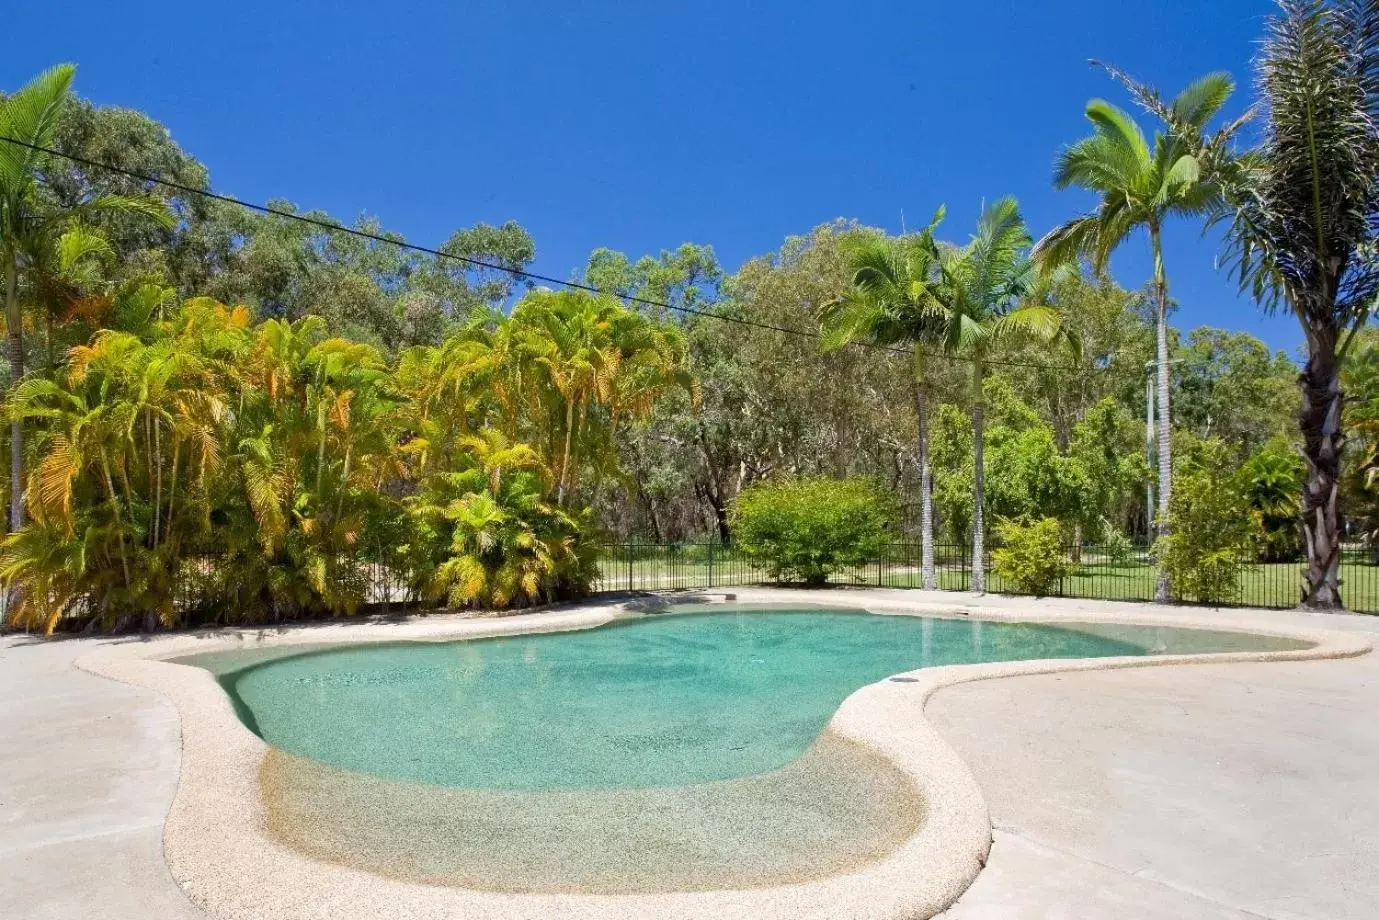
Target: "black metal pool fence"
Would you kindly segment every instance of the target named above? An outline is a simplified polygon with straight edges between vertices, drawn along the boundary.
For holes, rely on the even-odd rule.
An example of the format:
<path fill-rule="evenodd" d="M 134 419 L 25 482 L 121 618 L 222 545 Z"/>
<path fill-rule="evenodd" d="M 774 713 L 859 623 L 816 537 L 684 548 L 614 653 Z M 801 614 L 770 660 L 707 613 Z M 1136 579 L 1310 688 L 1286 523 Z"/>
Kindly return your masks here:
<path fill-rule="evenodd" d="M 731 546 L 714 542 L 646 543 L 633 541 L 605 543 L 600 550 L 597 590 L 608 592 L 703 589 L 770 583 L 768 571 Z M 1158 576 L 1147 546 L 1108 546 L 1088 543 L 1063 548 L 1072 573 L 1058 580 L 1047 596 L 1078 599 L 1153 601 Z M 1297 605 L 1301 596 L 1302 562 L 1263 562 L 1244 557 L 1237 563 L 1234 590 L 1216 605 L 1289 609 Z M 829 576 L 829 584 L 905 588 L 923 588 L 919 542 L 891 543 L 878 557 L 864 564 L 841 569 Z M 1340 572 L 1342 597 L 1348 610 L 1379 614 L 1379 570 L 1371 550 L 1357 547 L 1344 550 Z M 934 548 L 937 587 L 941 590 L 966 591 L 971 587 L 971 546 L 937 543 Z M 1023 594 L 1015 584 L 995 573 L 988 554 L 985 568 L 988 593 Z M 1196 598 L 1175 597 L 1176 601 L 1192 603 Z"/>
<path fill-rule="evenodd" d="M 652 543 L 635 541 L 602 543 L 594 591 L 613 592 L 708 589 L 771 583 L 769 571 L 737 549 L 719 542 Z M 1066 598 L 1138 601 L 1153 601 L 1157 574 L 1147 546 L 1086 544 L 1064 548 L 1072 573 L 1056 582 L 1047 595 Z M 388 548 L 375 547 L 356 556 L 338 560 L 330 576 L 347 589 L 362 612 L 385 613 L 442 606 L 443 601 L 423 595 L 424 578 Z M 210 552 L 186 556 L 173 576 L 173 608 L 183 626 L 209 626 L 238 621 L 232 612 L 245 608 L 235 566 L 226 566 L 224 553 Z M 1214 606 L 1292 608 L 1300 600 L 1301 562 L 1264 563 L 1244 558 L 1236 565 L 1234 590 Z M 829 578 L 830 584 L 903 588 L 923 588 L 919 542 L 896 542 L 867 563 L 835 571 Z M 1340 572 L 1343 602 L 1352 611 L 1379 614 L 1379 571 L 1373 551 L 1357 546 L 1345 550 Z M 970 545 L 935 544 L 935 574 L 939 590 L 969 591 L 972 573 Z M 991 593 L 1022 594 L 1018 587 L 995 572 L 988 558 L 985 589 Z M 91 617 L 93 605 L 85 600 L 70 604 L 64 619 L 68 628 L 77 628 Z M 0 592 L 0 624 L 5 621 L 4 592 Z M 1174 598 L 1191 604 L 1196 598 Z"/>

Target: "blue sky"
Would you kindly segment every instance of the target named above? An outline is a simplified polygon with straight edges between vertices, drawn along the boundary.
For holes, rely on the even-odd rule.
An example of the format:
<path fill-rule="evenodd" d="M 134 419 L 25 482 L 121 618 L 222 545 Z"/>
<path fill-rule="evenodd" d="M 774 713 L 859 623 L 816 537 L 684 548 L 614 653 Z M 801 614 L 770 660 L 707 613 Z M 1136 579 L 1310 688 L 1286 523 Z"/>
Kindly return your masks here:
<path fill-rule="evenodd" d="M 818 223 L 843 215 L 895 231 L 924 222 L 940 202 L 948 206 L 945 236 L 965 240 L 984 199 L 1016 194 L 1036 235 L 1090 203 L 1078 192 L 1053 192 L 1048 179 L 1056 150 L 1086 133 L 1083 104 L 1097 94 L 1128 106 L 1124 93 L 1086 60 L 1101 57 L 1172 92 L 1206 70 L 1226 69 L 1242 83 L 1232 110 L 1246 106 L 1251 62 L 1271 0 L 1020 0 L 676 3 L 489 0 L 406 2 L 239 0 L 228 4 L 73 0 L 65 3 L 21 3 L 6 16 L 15 37 L 0 60 L 0 87 L 12 89 L 44 66 L 66 59 L 78 63 L 77 91 L 99 103 L 138 107 L 168 125 L 177 140 L 209 166 L 216 189 L 257 201 L 278 196 L 349 219 L 366 211 L 415 242 L 435 245 L 461 225 L 516 219 L 537 239 L 536 270 L 564 278 L 601 244 L 637 255 L 692 241 L 712 244 L 729 269 Z M 1182 327 L 1208 324 L 1253 332 L 1275 347 L 1293 350 L 1301 339 L 1292 317 L 1265 318 L 1213 265 L 1217 245 L 1182 223 L 1168 232 L 1166 260 Z M 1137 288 L 1149 274 L 1148 244 L 1138 238 L 1116 257 L 1112 269 L 1123 285 Z"/>

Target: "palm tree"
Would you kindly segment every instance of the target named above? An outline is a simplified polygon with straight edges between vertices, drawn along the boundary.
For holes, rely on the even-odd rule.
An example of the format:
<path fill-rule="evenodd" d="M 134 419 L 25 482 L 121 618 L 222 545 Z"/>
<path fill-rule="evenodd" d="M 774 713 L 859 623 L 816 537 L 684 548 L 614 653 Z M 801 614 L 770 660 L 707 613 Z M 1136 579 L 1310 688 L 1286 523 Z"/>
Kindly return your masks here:
<path fill-rule="evenodd" d="M 545 460 L 555 473 L 555 506 L 566 509 L 577 490 L 580 471 L 586 459 L 615 459 L 615 438 L 620 425 L 648 417 L 657 399 L 673 388 L 683 388 L 696 400 L 698 391 L 686 366 L 686 346 L 678 331 L 625 308 L 615 297 L 576 291 L 555 293 L 539 291 L 524 298 L 501 328 L 496 347 L 512 354 L 502 397 L 509 415 L 521 403 L 546 422 L 535 434 L 546 436 Z"/>
<path fill-rule="evenodd" d="M 1093 123 L 1095 133 L 1060 152 L 1053 178 L 1056 188 L 1079 187 L 1101 196 L 1097 209 L 1054 228 L 1035 245 L 1035 257 L 1049 264 L 1087 258 L 1096 272 L 1103 274 L 1112 253 L 1136 230 L 1143 228 L 1148 234 L 1153 261 L 1152 291 L 1156 308 L 1159 496 L 1157 534 L 1167 534 L 1171 484 L 1171 458 L 1167 316 L 1169 301 L 1161 238 L 1165 224 L 1174 216 L 1199 216 L 1211 207 L 1220 190 L 1198 159 L 1205 125 L 1221 110 L 1235 86 L 1227 73 L 1211 73 L 1193 82 L 1167 106 L 1174 114 L 1173 128 L 1155 136 L 1152 149 L 1139 125 L 1124 110 L 1097 98 L 1088 103 L 1085 116 Z M 1161 569 L 1155 598 L 1162 603 L 1170 597 L 1167 576 Z"/>
<path fill-rule="evenodd" d="M 572 467 L 577 459 L 576 429 L 586 418 L 589 404 L 597 400 L 608 371 L 610 323 L 621 307 L 614 298 L 573 291 L 556 293 L 540 292 L 528 297 L 514 309 L 512 322 L 506 327 L 518 340 L 517 351 L 526 356 L 546 384 L 545 391 L 530 391 L 537 400 L 547 397 L 552 404 L 548 434 L 563 439 L 560 447 L 552 449 L 551 456 L 558 456 L 555 505 L 562 507 L 573 488 Z"/>
<path fill-rule="evenodd" d="M 940 246 L 941 281 L 938 296 L 944 311 L 943 343 L 945 351 L 969 361 L 974 445 L 973 546 L 971 590 L 980 593 L 985 590 L 984 549 L 984 482 L 985 372 L 994 349 L 1008 339 L 1024 335 L 1047 341 L 1062 337 L 1071 342 L 1063 326 L 1061 311 L 1041 295 L 1041 277 L 1030 256 L 1031 237 L 1014 198 L 1006 197 L 983 209 L 974 237 L 964 247 Z"/>
<path fill-rule="evenodd" d="M 920 475 L 921 519 L 921 578 L 924 589 L 937 589 L 933 541 L 933 500 L 928 438 L 928 388 L 925 370 L 925 348 L 941 343 L 944 313 L 937 291 L 941 279 L 940 258 L 933 234 L 945 213 L 941 207 L 924 231 L 892 240 L 862 234 L 845 241 L 844 252 L 852 272 L 852 289 L 824 308 L 822 348 L 830 352 L 860 339 L 884 346 L 909 345 L 913 351 L 913 392 L 917 429 L 917 459 Z"/>
<path fill-rule="evenodd" d="M 69 96 L 75 67 L 65 63 L 45 71 L 0 103 L 0 135 L 20 143 L 0 142 L 0 273 L 3 277 L 11 392 L 24 378 L 23 304 L 20 295 L 21 276 L 32 276 L 52 261 L 49 254 L 69 227 L 101 212 L 134 212 L 169 224 L 171 219 L 164 205 L 153 199 L 102 195 L 63 209 L 46 206 L 38 191 L 47 155 L 42 148 L 52 147 L 60 114 Z M 23 422 L 17 418 L 11 420 L 10 531 L 18 530 L 24 521 L 23 484 Z"/>
<path fill-rule="evenodd" d="M 1266 121 L 1262 145 L 1238 158 L 1220 158 L 1223 204 L 1215 217 L 1227 224 L 1228 255 L 1232 272 L 1265 310 L 1289 309 L 1298 319 L 1307 343 L 1307 360 L 1300 378 L 1302 405 L 1299 417 L 1307 468 L 1301 503 L 1307 558 L 1301 605 L 1319 610 L 1342 607 L 1339 580 L 1341 517 L 1338 500 L 1343 445 L 1341 371 L 1358 331 L 1374 309 L 1379 288 L 1379 123 L 1379 0 L 1283 0 L 1281 14 L 1273 18 L 1256 68 Z"/>

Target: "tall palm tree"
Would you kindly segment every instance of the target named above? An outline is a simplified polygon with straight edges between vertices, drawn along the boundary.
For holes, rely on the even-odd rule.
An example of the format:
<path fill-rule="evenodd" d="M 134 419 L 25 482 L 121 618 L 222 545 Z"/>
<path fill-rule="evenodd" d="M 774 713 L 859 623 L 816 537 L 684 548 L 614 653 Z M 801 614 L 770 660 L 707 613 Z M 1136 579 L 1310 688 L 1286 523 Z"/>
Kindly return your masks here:
<path fill-rule="evenodd" d="M 21 282 L 54 260 L 47 256 L 69 226 L 103 212 L 134 212 L 170 224 L 171 218 L 165 207 L 154 199 L 104 195 L 86 200 L 70 208 L 57 209 L 44 202 L 39 191 L 47 155 L 42 149 L 53 146 L 58 120 L 67 100 L 75 68 L 68 63 L 48 69 L 0 103 L 0 135 L 21 143 L 0 142 L 0 274 L 4 281 L 4 301 L 12 391 L 18 386 L 25 374 L 25 348 L 23 338 L 23 302 L 20 295 Z M 23 524 L 23 421 L 15 417 L 11 422 L 10 530 L 15 531 Z"/>
<path fill-rule="evenodd" d="M 1235 87 L 1226 73 L 1211 73 L 1193 82 L 1167 106 L 1174 114 L 1173 128 L 1155 135 L 1152 148 L 1135 119 L 1119 108 L 1098 98 L 1088 103 L 1085 114 L 1094 126 L 1094 133 L 1059 153 L 1053 178 L 1056 188 L 1079 187 L 1101 196 L 1097 209 L 1052 229 L 1035 246 L 1036 258 L 1053 263 L 1086 257 L 1098 273 L 1104 272 L 1111 255 L 1136 229 L 1147 231 L 1153 260 L 1152 290 L 1156 309 L 1159 497 L 1156 533 L 1161 536 L 1167 533 L 1172 474 L 1170 437 L 1169 366 L 1167 323 L 1168 285 L 1162 250 L 1162 233 L 1166 223 L 1176 216 L 1199 216 L 1208 210 L 1220 192 L 1209 171 L 1204 172 L 1197 156 L 1207 123 L 1220 111 Z M 1166 575 L 1161 569 L 1155 599 L 1167 602 L 1170 590 Z"/>
<path fill-rule="evenodd" d="M 1297 317 L 1307 343 L 1307 360 L 1300 378 L 1302 405 L 1299 418 L 1308 469 L 1301 502 L 1307 561 L 1301 603 L 1309 608 L 1334 609 L 1342 606 L 1339 580 L 1341 513 L 1338 504 L 1341 456 L 1343 447 L 1341 369 L 1353 343 L 1379 298 L 1379 7 L 1378 0 L 1282 0 L 1280 14 L 1271 19 L 1256 70 L 1266 121 L 1262 145 L 1240 157 L 1219 159 L 1224 202 L 1216 217 L 1226 223 L 1231 272 L 1266 310 L 1287 309 Z"/>
<path fill-rule="evenodd" d="M 1061 311 L 1041 295 L 1041 277 L 1030 255 L 1031 237 L 1014 198 L 1006 197 L 983 209 L 975 235 L 964 247 L 940 246 L 941 282 L 938 297 L 944 309 L 943 345 L 946 352 L 965 358 L 970 364 L 974 461 L 973 530 L 971 590 L 980 593 L 985 590 L 984 545 L 984 481 L 985 373 L 994 350 L 1008 339 L 1025 336 L 1048 342 L 1060 338 L 1073 342 L 1064 328 Z"/>
<path fill-rule="evenodd" d="M 922 232 L 892 240 L 864 234 L 848 238 L 842 247 L 852 273 L 852 289 L 823 309 L 821 347 L 828 352 L 862 339 L 883 346 L 909 345 L 913 350 L 913 392 L 917 429 L 917 459 L 920 475 L 921 538 L 921 578 L 924 589 L 938 588 L 934 563 L 932 475 L 929 459 L 928 426 L 928 388 L 925 370 L 925 350 L 942 342 L 944 311 L 937 295 L 941 276 L 939 252 L 934 240 L 934 231 L 944 216 L 942 207 Z"/>

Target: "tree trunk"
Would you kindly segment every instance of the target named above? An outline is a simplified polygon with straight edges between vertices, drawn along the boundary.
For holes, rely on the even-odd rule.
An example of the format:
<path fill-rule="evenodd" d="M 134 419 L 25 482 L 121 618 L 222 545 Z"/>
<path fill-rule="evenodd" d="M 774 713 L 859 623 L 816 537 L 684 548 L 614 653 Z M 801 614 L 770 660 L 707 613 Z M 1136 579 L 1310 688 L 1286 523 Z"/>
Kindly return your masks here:
<path fill-rule="evenodd" d="M 119 501 L 113 481 L 108 456 L 103 447 L 100 456 L 105 483 L 115 521 L 121 562 L 124 578 L 125 588 L 130 587 L 131 579 L 127 556 Z M 126 484 L 127 494 L 131 494 L 128 489 Z"/>
<path fill-rule="evenodd" d="M 695 483 L 696 492 L 709 507 L 714 517 L 714 522 L 721 544 L 728 545 L 731 541 L 731 535 L 726 504 L 722 499 L 721 489 L 715 483 Z"/>
<path fill-rule="evenodd" d="M 560 474 L 558 482 L 556 503 L 557 507 L 564 507 L 568 468 L 570 463 L 572 444 L 574 404 L 572 398 L 567 398 L 564 440 Z"/>
<path fill-rule="evenodd" d="M 1156 307 L 1156 331 L 1158 438 L 1158 507 L 1156 537 L 1166 537 L 1170 531 L 1169 515 L 1172 480 L 1170 404 L 1169 375 L 1170 370 L 1167 329 L 1167 285 L 1163 265 L 1161 244 L 1158 227 L 1150 227 L 1154 259 Z M 1157 576 L 1155 599 L 1157 603 L 1168 603 L 1171 598 L 1171 587 L 1167 571 L 1160 566 Z"/>
<path fill-rule="evenodd" d="M 985 592 L 984 547 L 984 440 L 985 406 L 982 384 L 983 372 L 980 361 L 973 362 L 973 404 L 972 408 L 974 471 L 974 494 L 971 577 L 970 590 L 979 594 Z"/>
<path fill-rule="evenodd" d="M 157 548 L 160 542 L 160 536 L 162 489 L 161 444 L 160 431 L 160 422 L 156 417 L 153 421 L 153 460 L 155 468 L 155 476 L 153 510 L 153 549 Z"/>
<path fill-rule="evenodd" d="M 914 395 L 917 424 L 917 452 L 920 476 L 921 522 L 921 582 L 924 589 L 933 590 L 937 588 L 933 539 L 933 516 L 931 470 L 929 460 L 927 395 L 923 372 L 922 356 L 917 349 L 915 361 L 915 378 Z"/>
<path fill-rule="evenodd" d="M 650 526 L 653 540 L 657 544 L 664 542 L 661 524 L 653 501 L 641 487 L 639 482 L 637 489 L 637 497 L 641 502 L 646 513 L 646 519 Z"/>
<path fill-rule="evenodd" d="M 710 447 L 707 431 L 701 419 L 696 419 L 696 440 L 702 455 L 707 475 L 703 487 L 703 496 L 711 507 L 721 542 L 726 545 L 731 542 L 731 538 L 722 472 Z"/>
<path fill-rule="evenodd" d="M 22 311 L 17 297 L 18 265 L 18 255 L 11 250 L 7 269 L 6 302 L 6 319 L 8 330 L 8 352 L 11 368 L 9 391 L 11 397 L 19 385 L 24 374 L 24 355 L 22 321 Z M 10 425 L 10 447 L 11 451 L 9 532 L 16 532 L 21 529 L 24 523 L 25 512 L 23 500 L 23 436 L 22 423 L 15 418 Z"/>
<path fill-rule="evenodd" d="M 171 471 L 169 483 L 169 499 L 167 511 L 167 529 L 172 528 L 175 510 L 175 502 L 177 491 L 181 441 L 176 437 L 175 428 L 171 433 L 174 440 L 171 462 Z"/>
<path fill-rule="evenodd" d="M 316 502 L 320 502 L 321 498 L 327 441 L 326 413 L 327 413 L 324 390 L 319 396 L 317 425 L 319 441 L 317 447 L 317 467 L 315 475 L 314 498 Z"/>
<path fill-rule="evenodd" d="M 1301 607 L 1322 610 L 1342 609 L 1339 581 L 1341 538 L 1338 499 L 1341 455 L 1345 440 L 1341 424 L 1343 403 L 1334 329 L 1308 334 L 1308 359 L 1299 380 L 1303 402 L 1299 418 L 1308 473 L 1302 496 L 1302 520 L 1307 556 Z"/>

